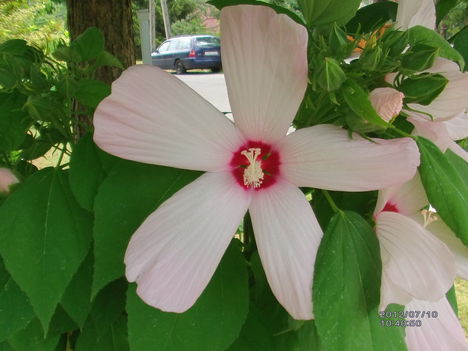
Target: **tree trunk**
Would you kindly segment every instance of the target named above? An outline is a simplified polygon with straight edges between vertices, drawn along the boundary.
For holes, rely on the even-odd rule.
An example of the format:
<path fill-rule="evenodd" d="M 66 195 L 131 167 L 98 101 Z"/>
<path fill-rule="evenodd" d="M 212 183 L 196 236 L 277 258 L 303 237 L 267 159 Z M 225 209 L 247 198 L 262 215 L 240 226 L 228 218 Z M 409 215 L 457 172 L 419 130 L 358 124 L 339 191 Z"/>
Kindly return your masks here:
<path fill-rule="evenodd" d="M 110 52 L 120 60 L 125 68 L 135 63 L 135 49 L 133 37 L 131 0 L 67 0 L 68 24 L 71 40 L 73 40 L 89 27 L 93 26 L 98 28 L 104 34 L 106 46 L 106 50 Z M 119 69 L 105 67 L 99 72 L 97 78 L 106 82 L 110 83 L 117 78 L 120 73 Z"/>

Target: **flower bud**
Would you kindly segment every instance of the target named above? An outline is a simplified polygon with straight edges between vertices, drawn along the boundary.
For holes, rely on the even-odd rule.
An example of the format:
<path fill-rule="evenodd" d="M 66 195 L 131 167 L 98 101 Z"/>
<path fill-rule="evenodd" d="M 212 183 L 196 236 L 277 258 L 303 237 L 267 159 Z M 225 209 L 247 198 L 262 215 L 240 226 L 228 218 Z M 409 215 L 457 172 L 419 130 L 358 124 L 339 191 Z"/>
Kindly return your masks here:
<path fill-rule="evenodd" d="M 18 178 L 16 177 L 10 169 L 4 168 L 0 168 L 0 193 L 8 193 L 11 185 L 15 184 L 19 182 Z"/>
<path fill-rule="evenodd" d="M 400 113 L 403 105 L 404 94 L 392 88 L 385 87 L 387 88 L 376 88 L 369 94 L 369 98 L 373 106 L 377 113 L 381 118 L 387 122 L 391 120 Z"/>

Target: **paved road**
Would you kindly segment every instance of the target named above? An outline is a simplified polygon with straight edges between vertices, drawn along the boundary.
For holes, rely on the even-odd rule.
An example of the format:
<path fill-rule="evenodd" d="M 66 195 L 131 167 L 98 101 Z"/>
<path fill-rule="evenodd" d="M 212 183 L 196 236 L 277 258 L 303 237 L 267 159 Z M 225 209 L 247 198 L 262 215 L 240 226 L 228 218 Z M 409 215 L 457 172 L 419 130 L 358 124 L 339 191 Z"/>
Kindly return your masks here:
<path fill-rule="evenodd" d="M 231 112 L 227 92 L 225 81 L 223 72 L 214 74 L 212 73 L 196 72 L 192 73 L 188 72 L 187 74 L 179 75 L 173 75 L 178 78 L 179 78 L 212 104 L 219 110 L 223 112 Z"/>

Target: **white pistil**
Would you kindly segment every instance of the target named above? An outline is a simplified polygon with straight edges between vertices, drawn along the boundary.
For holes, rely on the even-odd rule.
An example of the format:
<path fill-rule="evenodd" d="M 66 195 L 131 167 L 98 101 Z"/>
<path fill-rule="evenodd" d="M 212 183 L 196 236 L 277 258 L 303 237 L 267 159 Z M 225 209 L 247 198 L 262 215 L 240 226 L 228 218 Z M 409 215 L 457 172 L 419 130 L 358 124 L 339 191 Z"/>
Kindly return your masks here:
<path fill-rule="evenodd" d="M 260 161 L 257 161 L 257 157 L 261 154 L 261 148 L 250 148 L 241 152 L 241 154 L 245 156 L 250 163 L 244 171 L 243 178 L 244 184 L 248 187 L 252 186 L 257 189 L 262 183 L 264 176 L 263 170 L 262 170 Z"/>

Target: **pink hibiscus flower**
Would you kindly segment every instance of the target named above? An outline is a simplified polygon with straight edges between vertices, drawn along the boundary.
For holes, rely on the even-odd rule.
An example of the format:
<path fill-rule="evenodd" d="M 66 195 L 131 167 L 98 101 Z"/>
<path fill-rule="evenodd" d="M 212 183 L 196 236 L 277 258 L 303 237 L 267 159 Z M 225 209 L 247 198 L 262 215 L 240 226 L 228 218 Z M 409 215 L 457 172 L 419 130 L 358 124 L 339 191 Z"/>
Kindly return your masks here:
<path fill-rule="evenodd" d="M 140 65 L 129 69 L 112 85 L 112 94 L 99 105 L 94 116 L 95 141 L 101 148 L 117 156 L 136 161 L 207 172 L 176 193 L 147 218 L 130 240 L 125 257 L 127 279 L 138 282 L 138 295 L 147 303 L 164 311 L 183 312 L 192 306 L 207 285 L 245 213 L 250 211 L 258 249 L 270 286 L 277 299 L 295 319 L 309 319 L 313 318 L 311 290 L 315 257 L 323 233 L 309 203 L 298 187 L 303 186 L 334 190 L 361 191 L 384 188 L 411 179 L 419 163 L 419 154 L 415 143 L 409 138 L 369 141 L 356 135 L 351 140 L 346 130 L 330 125 L 319 125 L 286 135 L 304 95 L 308 81 L 307 58 L 307 30 L 284 15 L 277 14 L 269 7 L 243 5 L 224 8 L 221 13 L 222 53 L 225 76 L 235 124 L 178 79 L 157 68 Z"/>

